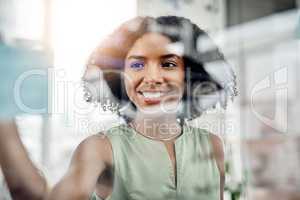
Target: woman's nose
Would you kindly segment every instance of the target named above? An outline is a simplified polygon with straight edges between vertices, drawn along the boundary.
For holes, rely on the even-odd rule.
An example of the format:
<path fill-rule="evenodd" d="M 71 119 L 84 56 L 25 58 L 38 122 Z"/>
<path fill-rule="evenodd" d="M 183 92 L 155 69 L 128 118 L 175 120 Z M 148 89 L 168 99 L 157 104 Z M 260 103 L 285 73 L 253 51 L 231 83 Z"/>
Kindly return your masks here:
<path fill-rule="evenodd" d="M 152 64 L 148 66 L 144 77 L 146 82 L 159 83 L 161 83 L 163 80 L 162 74 L 160 69 L 158 65 L 154 64 Z"/>

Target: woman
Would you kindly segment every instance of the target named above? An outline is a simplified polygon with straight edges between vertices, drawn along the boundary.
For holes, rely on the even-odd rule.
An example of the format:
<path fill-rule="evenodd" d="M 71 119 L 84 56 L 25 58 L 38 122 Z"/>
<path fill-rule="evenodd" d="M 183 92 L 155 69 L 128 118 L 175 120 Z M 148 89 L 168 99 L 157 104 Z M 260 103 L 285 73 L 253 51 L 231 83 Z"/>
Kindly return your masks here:
<path fill-rule="evenodd" d="M 219 101 L 225 108 L 227 96 L 235 96 L 235 76 L 225 63 L 222 55 L 204 31 L 200 29 L 187 19 L 173 16 L 136 18 L 124 24 L 107 38 L 96 48 L 88 62 L 88 67 L 84 77 L 86 92 L 86 100 L 92 102 L 99 102 L 103 105 L 104 98 L 97 89 L 99 87 L 97 77 L 104 78 L 111 91 L 109 99 L 113 105 L 117 105 L 115 111 L 124 118 L 126 123 L 112 128 L 101 134 L 94 135 L 86 139 L 80 144 L 75 152 L 68 172 L 54 188 L 51 193 L 49 199 L 109 199 L 113 200 L 122 199 L 223 199 L 224 177 L 224 155 L 222 143 L 219 137 L 204 130 L 192 127 L 186 123 L 186 119 L 192 119 L 198 116 L 207 109 L 215 106 Z M 100 69 L 100 75 L 96 72 Z"/>
<path fill-rule="evenodd" d="M 104 106 L 106 101 L 102 94 L 103 90 L 99 86 L 97 77 L 104 78 L 111 91 L 109 99 L 116 107 L 107 106 L 124 118 L 126 123 L 112 128 L 101 134 L 90 136 L 81 143 L 76 150 L 67 173 L 48 195 L 45 179 L 39 173 L 28 157 L 17 135 L 13 134 L 9 143 L 4 142 L 10 132 L 17 133 L 15 125 L 0 125 L 0 136 L 5 145 L 0 145 L 0 163 L 11 191 L 15 199 L 100 199 L 223 199 L 224 175 L 224 156 L 222 142 L 218 137 L 202 129 L 193 128 L 187 124 L 186 120 L 200 116 L 206 109 L 213 107 L 219 102 L 225 108 L 228 95 L 232 97 L 236 94 L 235 87 L 235 78 L 233 72 L 226 64 L 222 55 L 204 31 L 186 19 L 172 16 L 158 18 L 140 17 L 127 22 L 114 32 L 96 48 L 89 60 L 87 70 L 84 77 L 86 89 L 86 100 L 92 102 L 99 102 Z M 9 151 L 11 144 L 19 146 L 18 151 Z M 101 73 L 92 73 L 100 69 Z"/>

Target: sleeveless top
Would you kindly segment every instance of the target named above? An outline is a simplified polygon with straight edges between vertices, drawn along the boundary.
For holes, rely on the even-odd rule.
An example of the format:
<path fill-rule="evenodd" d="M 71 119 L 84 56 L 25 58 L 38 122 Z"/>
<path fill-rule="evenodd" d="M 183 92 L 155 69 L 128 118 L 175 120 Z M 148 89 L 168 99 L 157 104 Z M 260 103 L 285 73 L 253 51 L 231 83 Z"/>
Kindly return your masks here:
<path fill-rule="evenodd" d="M 113 189 L 111 195 L 106 198 L 106 200 L 172 200 L 176 199 L 181 200 L 219 200 L 220 196 L 220 176 L 217 164 L 213 156 L 212 147 L 210 140 L 210 133 L 205 130 L 189 126 L 184 123 L 182 134 L 174 141 L 175 147 L 177 183 L 175 184 L 174 170 L 168 153 L 166 147 L 163 142 L 145 137 L 131 128 L 127 124 L 123 124 L 110 129 L 105 133 L 112 145 L 114 178 Z M 90 200 L 101 200 L 101 198 L 94 192 Z"/>

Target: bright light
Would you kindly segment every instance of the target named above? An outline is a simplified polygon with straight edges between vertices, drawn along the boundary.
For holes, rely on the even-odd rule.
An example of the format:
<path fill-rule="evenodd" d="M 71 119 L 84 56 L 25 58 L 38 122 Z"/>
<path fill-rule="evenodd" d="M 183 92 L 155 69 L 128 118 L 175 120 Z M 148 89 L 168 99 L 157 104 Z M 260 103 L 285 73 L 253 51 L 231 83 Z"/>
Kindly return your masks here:
<path fill-rule="evenodd" d="M 54 78 L 54 83 L 56 86 L 61 85 L 62 80 L 66 85 L 67 81 L 75 83 L 76 81 L 78 83 L 83 73 L 88 56 L 97 45 L 102 38 L 108 34 L 123 22 L 135 16 L 136 16 L 136 0 L 127 0 L 125 1 L 115 0 L 53 0 L 53 14 L 52 27 L 53 31 L 52 36 L 52 45 L 54 49 L 54 69 L 62 69 L 65 71 L 58 76 Z M 57 91 L 54 85 L 53 98 L 53 108 L 63 108 L 62 112 L 69 115 L 69 111 L 74 103 L 74 88 L 70 88 Z"/>
<path fill-rule="evenodd" d="M 26 39 L 33 40 L 42 40 L 43 29 L 44 23 L 44 12 L 43 1 L 37 0 L 29 0 L 25 1 L 18 1 L 18 3 L 14 4 L 15 12 L 15 20 L 16 18 L 15 25 L 15 31 L 12 30 L 13 33 L 9 33 L 9 35 L 13 37 Z"/>
<path fill-rule="evenodd" d="M 104 36 L 109 33 L 121 23 L 130 18 L 134 17 L 136 14 L 136 4 L 135 0 L 128 0 L 124 1 L 116 0 L 58 0 L 53 0 L 53 43 L 55 58 L 55 66 L 61 68 L 68 69 L 68 76 L 78 78 L 81 74 L 83 65 L 88 55 L 101 39 Z"/>

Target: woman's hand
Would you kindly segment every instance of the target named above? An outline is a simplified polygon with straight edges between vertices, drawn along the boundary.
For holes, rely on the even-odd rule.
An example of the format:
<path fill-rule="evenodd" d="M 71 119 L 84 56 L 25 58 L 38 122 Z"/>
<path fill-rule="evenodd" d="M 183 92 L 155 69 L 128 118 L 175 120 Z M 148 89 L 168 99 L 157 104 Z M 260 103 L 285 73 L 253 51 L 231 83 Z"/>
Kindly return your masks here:
<path fill-rule="evenodd" d="M 39 199 L 43 199 L 47 191 L 47 187 L 46 180 L 32 162 L 29 157 L 24 146 L 21 141 L 18 132 L 17 127 L 14 121 L 0 121 L 0 165 L 11 195 L 14 200 L 22 199 L 28 199 L 32 200 Z"/>

